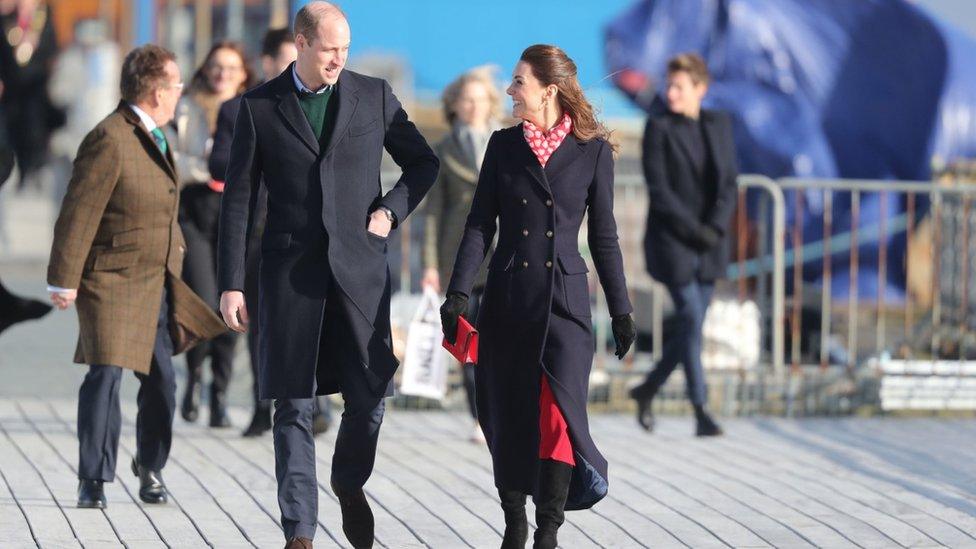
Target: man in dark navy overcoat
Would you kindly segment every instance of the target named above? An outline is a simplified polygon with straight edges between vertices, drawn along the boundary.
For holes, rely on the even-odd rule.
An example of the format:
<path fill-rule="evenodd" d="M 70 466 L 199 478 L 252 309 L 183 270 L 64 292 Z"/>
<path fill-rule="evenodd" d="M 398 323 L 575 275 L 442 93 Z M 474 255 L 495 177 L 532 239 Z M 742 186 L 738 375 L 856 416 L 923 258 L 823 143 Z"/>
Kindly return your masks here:
<path fill-rule="evenodd" d="M 243 95 L 233 138 L 221 212 L 218 272 L 221 289 L 221 312 L 230 327 L 242 332 L 249 321 L 243 293 L 248 232 L 260 182 L 267 190 L 267 219 L 263 236 L 259 286 L 259 332 L 261 351 L 259 398 L 275 400 L 274 437 L 281 522 L 289 547 L 310 547 L 317 523 L 317 490 L 311 420 L 314 395 L 341 392 L 345 403 L 332 462 L 332 487 L 340 502 L 345 534 L 354 547 L 370 547 L 373 540 L 373 518 L 362 489 L 372 470 L 385 397 L 398 364 L 391 347 L 389 302 L 390 284 L 386 255 L 388 235 L 416 207 L 436 178 L 439 162 L 384 81 L 343 70 L 350 41 L 350 28 L 343 12 L 327 2 L 309 2 L 295 17 L 297 61 L 278 77 Z M 379 177 L 384 147 L 403 171 L 400 181 L 383 195 Z"/>

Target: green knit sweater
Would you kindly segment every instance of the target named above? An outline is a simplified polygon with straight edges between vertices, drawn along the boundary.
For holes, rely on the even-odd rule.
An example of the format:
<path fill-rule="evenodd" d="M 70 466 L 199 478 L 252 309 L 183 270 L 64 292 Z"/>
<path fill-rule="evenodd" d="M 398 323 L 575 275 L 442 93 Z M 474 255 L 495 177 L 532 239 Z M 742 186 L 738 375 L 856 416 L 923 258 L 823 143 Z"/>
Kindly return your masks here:
<path fill-rule="evenodd" d="M 334 87 L 330 87 L 329 89 L 321 93 L 316 94 L 304 93 L 299 93 L 299 103 L 309 122 L 315 135 L 323 149 L 328 141 L 330 135 L 334 124 L 334 109 L 329 108 Z"/>

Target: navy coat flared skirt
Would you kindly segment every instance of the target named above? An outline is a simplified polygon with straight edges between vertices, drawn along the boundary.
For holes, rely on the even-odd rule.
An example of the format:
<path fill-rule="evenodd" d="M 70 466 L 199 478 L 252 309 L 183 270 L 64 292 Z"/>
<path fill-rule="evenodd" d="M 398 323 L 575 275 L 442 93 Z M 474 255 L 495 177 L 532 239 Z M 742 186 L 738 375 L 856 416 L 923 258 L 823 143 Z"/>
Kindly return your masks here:
<path fill-rule="evenodd" d="M 539 448 L 539 404 L 541 376 L 546 375 L 559 407 L 567 423 L 576 460 L 566 510 L 589 508 L 608 493 L 607 463 L 590 437 L 586 408 L 589 375 L 595 346 L 591 320 L 587 264 L 579 250 L 578 239 L 584 215 L 588 214 L 587 242 L 612 315 L 631 313 L 613 213 L 613 161 L 611 148 L 602 138 L 583 142 L 568 135 L 543 169 L 524 140 L 521 125 L 495 132 L 490 141 L 448 289 L 469 295 L 478 270 L 498 233 L 498 245 L 491 260 L 478 325 L 480 339 L 476 381 L 478 415 L 489 444 L 497 488 L 534 494 L 538 492 Z"/>

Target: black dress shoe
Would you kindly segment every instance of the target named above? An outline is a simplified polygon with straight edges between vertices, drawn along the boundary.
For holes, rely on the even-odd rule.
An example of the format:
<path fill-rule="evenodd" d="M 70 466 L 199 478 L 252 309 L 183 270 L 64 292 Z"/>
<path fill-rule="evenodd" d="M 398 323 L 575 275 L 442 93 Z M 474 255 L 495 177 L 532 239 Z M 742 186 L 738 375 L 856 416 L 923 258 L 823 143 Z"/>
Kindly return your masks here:
<path fill-rule="evenodd" d="M 83 508 L 104 509 L 107 505 L 103 487 L 104 482 L 100 480 L 81 479 L 79 482 L 77 508 Z"/>
<path fill-rule="evenodd" d="M 272 426 L 271 413 L 269 409 L 259 406 L 256 409 L 248 427 L 243 431 L 242 436 L 245 437 L 256 437 L 261 435 L 270 430 Z"/>
<path fill-rule="evenodd" d="M 696 426 L 696 436 L 701 437 L 721 436 L 723 433 L 722 429 L 717 425 L 709 414 L 700 406 L 695 406 Z"/>
<path fill-rule="evenodd" d="M 167 490 L 159 471 L 153 471 L 140 466 L 134 457 L 131 464 L 133 474 L 138 477 L 140 482 L 139 497 L 143 502 L 151 504 L 160 504 L 168 502 Z"/>
<path fill-rule="evenodd" d="M 351 491 L 341 489 L 332 482 L 332 489 L 339 501 L 341 511 L 343 531 L 347 539 L 354 549 L 368 549 L 372 547 L 374 539 L 374 518 L 367 500 L 362 489 Z"/>
<path fill-rule="evenodd" d="M 630 390 L 629 394 L 631 398 L 635 400 L 637 405 L 637 420 L 640 426 L 645 430 L 649 432 L 653 432 L 655 425 L 655 420 L 652 409 L 652 403 L 655 392 L 649 391 L 644 385 L 640 385 Z"/>

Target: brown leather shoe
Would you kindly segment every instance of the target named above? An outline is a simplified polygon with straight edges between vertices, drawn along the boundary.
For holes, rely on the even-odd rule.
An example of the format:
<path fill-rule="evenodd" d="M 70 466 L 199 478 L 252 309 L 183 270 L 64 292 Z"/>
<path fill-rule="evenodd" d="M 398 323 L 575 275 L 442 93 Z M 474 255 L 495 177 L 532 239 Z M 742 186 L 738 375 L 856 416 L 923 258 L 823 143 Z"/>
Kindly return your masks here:
<path fill-rule="evenodd" d="M 293 537 L 285 544 L 285 549 L 313 549 L 312 539 L 297 537 Z"/>

